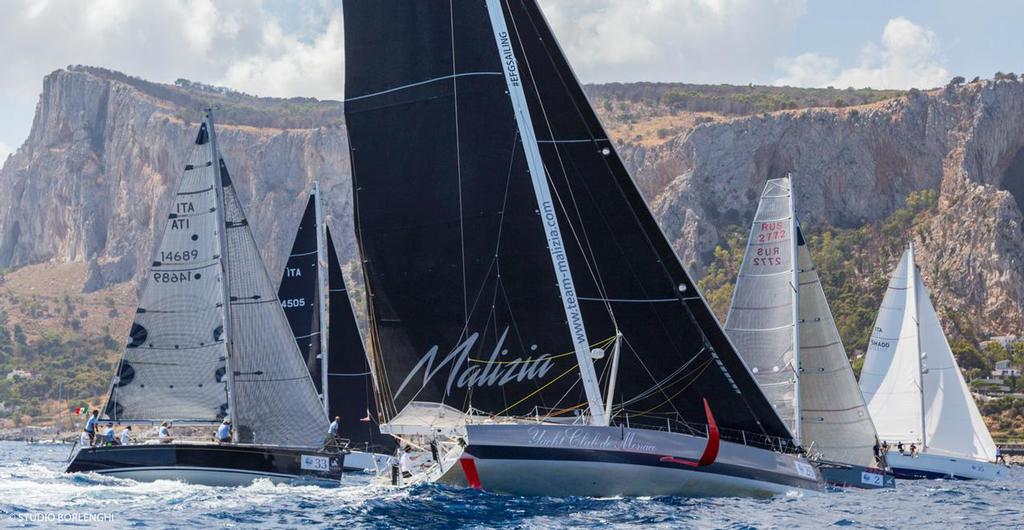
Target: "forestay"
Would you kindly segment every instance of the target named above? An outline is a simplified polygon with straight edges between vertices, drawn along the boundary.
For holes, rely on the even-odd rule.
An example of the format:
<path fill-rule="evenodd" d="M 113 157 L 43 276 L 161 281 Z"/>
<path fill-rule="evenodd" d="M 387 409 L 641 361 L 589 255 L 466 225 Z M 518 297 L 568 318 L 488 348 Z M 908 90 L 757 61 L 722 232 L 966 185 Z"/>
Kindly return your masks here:
<path fill-rule="evenodd" d="M 171 203 L 167 221 L 159 240 L 151 266 L 143 282 L 139 304 L 104 410 L 104 416 L 116 421 L 149 420 L 160 419 L 196 422 L 218 421 L 227 414 L 228 404 L 226 381 L 220 257 L 215 166 L 207 126 L 204 122 L 187 158 L 187 164 Z"/>
<path fill-rule="evenodd" d="M 357 236 L 363 254 L 370 309 L 372 349 L 388 419 L 415 399 L 502 416 L 572 417 L 591 408 L 580 379 L 578 337 L 588 336 L 595 370 L 607 395 L 614 339 L 622 334 L 618 375 L 610 409 L 613 422 L 664 427 L 669 419 L 706 422 L 702 398 L 707 398 L 721 427 L 789 438 L 789 434 L 745 368 L 659 228 L 591 108 L 536 3 L 530 0 L 345 1 L 346 119 L 352 153 Z M 535 189 L 541 187 L 527 161 L 528 152 L 539 154 L 550 201 Z M 514 111 L 531 122 L 534 139 L 522 133 Z"/>

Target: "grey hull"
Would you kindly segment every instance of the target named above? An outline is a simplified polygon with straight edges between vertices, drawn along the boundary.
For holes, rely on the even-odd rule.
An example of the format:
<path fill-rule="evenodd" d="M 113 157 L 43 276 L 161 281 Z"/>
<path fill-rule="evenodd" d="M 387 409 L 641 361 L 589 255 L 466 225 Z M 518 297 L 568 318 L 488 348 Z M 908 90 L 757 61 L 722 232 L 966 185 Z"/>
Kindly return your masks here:
<path fill-rule="evenodd" d="M 766 449 L 722 441 L 716 459 L 708 465 L 697 465 L 708 442 L 706 438 L 683 434 L 621 427 L 534 425 L 467 425 L 467 446 L 459 463 L 449 468 L 439 482 L 462 486 L 477 486 L 484 490 L 519 495 L 570 496 L 650 496 L 663 495 L 705 497 L 712 496 L 744 496 L 763 497 L 794 491 L 822 491 L 823 483 L 817 470 L 803 458 Z"/>

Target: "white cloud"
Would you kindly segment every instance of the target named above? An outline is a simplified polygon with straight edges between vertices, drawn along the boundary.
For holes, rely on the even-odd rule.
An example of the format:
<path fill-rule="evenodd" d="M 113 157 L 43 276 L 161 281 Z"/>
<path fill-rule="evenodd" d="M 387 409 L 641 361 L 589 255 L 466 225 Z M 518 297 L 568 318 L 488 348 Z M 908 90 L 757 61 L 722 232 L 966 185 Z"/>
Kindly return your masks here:
<path fill-rule="evenodd" d="M 242 91 L 271 96 L 292 96 L 299 95 L 322 98 L 340 98 L 342 94 L 343 76 L 343 25 L 340 13 L 331 18 L 324 31 L 311 43 L 306 43 L 284 33 L 278 24 L 272 22 L 265 27 L 258 53 L 231 64 L 223 80 L 223 84 Z"/>
<path fill-rule="evenodd" d="M 584 82 L 631 81 L 675 81 L 702 83 L 747 83 L 772 74 L 773 61 L 783 50 L 798 20 L 806 11 L 806 0 L 540 0 L 546 15 L 571 62 Z"/>
<path fill-rule="evenodd" d="M 948 81 L 950 74 L 943 64 L 939 39 L 932 30 L 918 25 L 902 17 L 888 20 L 879 43 L 868 43 L 862 49 L 858 65 L 841 69 L 839 60 L 814 53 L 807 53 L 777 61 L 777 67 L 786 74 L 774 82 L 778 85 L 803 86 L 867 87 L 878 88 L 928 88 L 939 86 Z"/>
<path fill-rule="evenodd" d="M 153 81 L 171 82 L 180 77 L 211 84 L 225 85 L 258 95 L 342 98 L 343 62 L 340 2 L 274 3 L 257 0 L 108 0 L 10 0 L 5 4 L 0 22 L 0 95 L 0 139 L 11 146 L 26 138 L 43 76 L 70 63 L 101 66 Z"/>

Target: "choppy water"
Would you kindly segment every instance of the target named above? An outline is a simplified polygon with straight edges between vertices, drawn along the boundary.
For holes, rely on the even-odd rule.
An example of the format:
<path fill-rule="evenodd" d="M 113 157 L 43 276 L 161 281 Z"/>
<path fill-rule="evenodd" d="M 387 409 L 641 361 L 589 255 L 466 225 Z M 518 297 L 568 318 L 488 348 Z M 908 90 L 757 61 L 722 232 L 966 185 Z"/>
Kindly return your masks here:
<path fill-rule="evenodd" d="M 631 499 L 524 498 L 429 486 L 400 491 L 370 487 L 368 477 L 349 475 L 341 488 L 327 489 L 310 486 L 276 486 L 263 481 L 244 488 L 214 488 L 167 481 L 144 483 L 93 475 L 67 475 L 62 472 L 68 446 L 36 446 L 9 442 L 0 443 L 0 527 L 212 528 L 286 528 L 307 527 L 452 529 L 457 528 L 787 528 L 845 527 L 850 528 L 1024 528 L 1024 470 L 1015 469 L 1011 480 L 997 483 L 938 481 L 901 482 L 897 491 L 847 491 L 818 495 L 793 495 L 764 500 L 736 499 L 688 499 L 664 497 Z"/>

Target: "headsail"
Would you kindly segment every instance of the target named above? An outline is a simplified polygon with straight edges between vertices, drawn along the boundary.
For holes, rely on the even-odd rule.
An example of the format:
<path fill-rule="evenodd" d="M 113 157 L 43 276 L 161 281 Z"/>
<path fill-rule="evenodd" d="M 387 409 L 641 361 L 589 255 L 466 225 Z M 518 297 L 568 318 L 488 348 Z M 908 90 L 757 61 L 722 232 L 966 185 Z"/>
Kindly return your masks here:
<path fill-rule="evenodd" d="M 320 323 L 318 265 L 317 222 L 315 208 L 316 196 L 311 194 L 297 230 L 293 245 L 284 270 L 278 290 L 278 297 L 296 341 L 298 347 L 318 393 L 322 393 L 321 327 Z"/>
<path fill-rule="evenodd" d="M 923 381 L 927 448 L 929 452 L 968 457 L 989 461 L 996 461 L 996 446 L 980 413 L 949 346 L 935 310 L 920 275 L 916 275 L 920 340 L 924 369 Z"/>
<path fill-rule="evenodd" d="M 801 402 L 803 445 L 827 460 L 870 467 L 876 466 L 874 448 L 877 438 L 870 415 L 839 334 L 836 324 L 824 294 L 818 273 L 811 259 L 809 250 L 798 225 L 797 232 L 799 275 L 800 314 L 799 331 Z"/>
<path fill-rule="evenodd" d="M 393 399 L 388 418 L 413 400 L 443 402 L 456 408 L 498 415 L 567 416 L 594 408 L 581 383 L 577 334 L 586 331 L 596 374 L 605 382 L 611 374 L 607 354 L 619 333 L 622 337 L 618 379 L 611 409 L 614 421 L 663 426 L 668 418 L 704 423 L 703 397 L 708 399 L 720 426 L 789 438 L 789 434 L 745 368 L 666 240 L 596 117 L 534 0 L 363 2 L 348 0 L 346 4 L 346 119 L 352 150 L 357 227 L 370 297 L 371 339 L 382 370 L 381 385 Z M 526 157 L 538 152 L 551 200 L 538 193 Z M 535 140 L 522 133 L 516 116 L 531 122 Z M 558 230 L 563 247 L 549 247 L 553 228 Z M 509 101 L 518 86 L 526 104 Z M 501 16 L 507 31 L 492 21 Z"/>
<path fill-rule="evenodd" d="M 318 447 L 322 444 L 327 428 L 326 416 L 308 371 L 294 339 L 272 283 L 225 165 L 221 159 L 227 246 L 226 267 L 229 273 L 231 333 L 230 355 L 234 378 L 237 411 L 233 412 L 233 422 L 240 442 L 309 447 Z"/>
<path fill-rule="evenodd" d="M 341 417 L 339 436 L 349 439 L 353 448 L 387 454 L 393 452 L 395 445 L 393 437 L 380 434 L 373 379 L 361 333 L 357 323 L 339 261 L 329 229 L 325 227 L 329 281 L 329 315 L 328 394 L 329 398 L 328 413 L 330 418 Z"/>
<path fill-rule="evenodd" d="M 220 421 L 228 412 L 220 260 L 220 232 L 217 219 L 216 168 L 207 125 L 204 121 L 192 147 L 150 269 L 143 283 L 139 304 L 104 410 L 104 415 L 113 420 L 143 420 L 164 419 L 195 422 Z"/>

